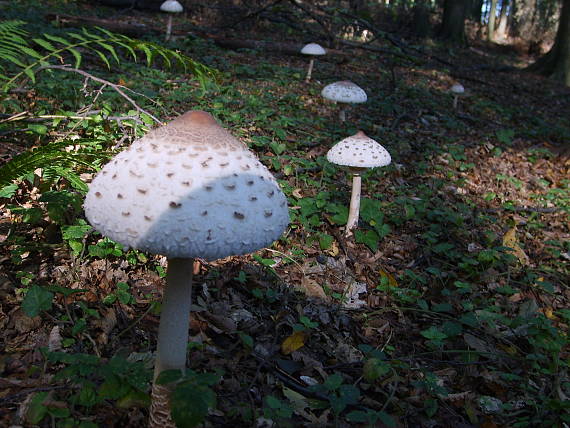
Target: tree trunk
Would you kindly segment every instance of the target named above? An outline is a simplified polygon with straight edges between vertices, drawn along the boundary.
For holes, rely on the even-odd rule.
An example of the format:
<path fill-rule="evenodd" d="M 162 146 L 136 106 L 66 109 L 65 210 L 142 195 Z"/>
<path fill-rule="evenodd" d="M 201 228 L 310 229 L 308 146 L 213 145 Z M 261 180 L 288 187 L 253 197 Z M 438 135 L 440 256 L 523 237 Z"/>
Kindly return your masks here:
<path fill-rule="evenodd" d="M 497 0 L 491 0 L 490 5 L 488 18 L 487 29 L 487 40 L 489 41 L 493 41 L 494 34 L 495 30 L 496 12 L 497 4 Z"/>
<path fill-rule="evenodd" d="M 561 80 L 566 86 L 570 86 L 570 0 L 563 0 L 558 29 L 556 35 L 555 42 L 550 51 L 533 64 L 527 68 L 527 70 L 551 77 L 557 80 Z"/>
<path fill-rule="evenodd" d="M 452 43 L 457 44 L 466 44 L 465 27 L 465 20 L 468 0 L 445 0 L 443 12 L 443 17 L 441 27 L 439 33 L 439 37 Z"/>
<path fill-rule="evenodd" d="M 483 0 L 472 0 L 470 5 L 469 8 L 469 14 L 472 20 L 476 22 L 477 23 L 481 23 L 482 19 L 482 14 Z"/>
<path fill-rule="evenodd" d="M 509 4 L 509 0 L 502 0 L 501 9 L 499 18 L 499 22 L 494 34 L 495 38 L 501 39 L 502 40 L 506 39 L 507 33 L 507 28 L 508 20 L 507 11 Z"/>
<path fill-rule="evenodd" d="M 536 0 L 514 0 L 512 7 L 512 23 L 511 28 L 512 32 L 512 36 L 521 38 L 528 41 L 534 39 L 535 16 Z"/>
<path fill-rule="evenodd" d="M 428 5 L 426 0 L 419 0 L 415 2 L 413 13 L 413 19 L 412 23 L 413 27 L 413 31 L 415 35 L 422 39 L 428 37 L 430 33 L 430 21 Z"/>

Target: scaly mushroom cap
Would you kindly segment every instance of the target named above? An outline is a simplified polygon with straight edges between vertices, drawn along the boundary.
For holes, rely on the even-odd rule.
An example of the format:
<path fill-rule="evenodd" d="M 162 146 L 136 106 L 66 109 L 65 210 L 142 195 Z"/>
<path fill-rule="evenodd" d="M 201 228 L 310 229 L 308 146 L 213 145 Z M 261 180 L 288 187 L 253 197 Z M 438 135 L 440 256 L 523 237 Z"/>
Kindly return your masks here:
<path fill-rule="evenodd" d="M 228 256 L 249 253 L 266 246 L 279 237 L 289 222 L 287 201 L 273 176 L 248 148 L 217 123 L 211 115 L 202 111 L 190 111 L 166 125 L 150 132 L 117 155 L 96 175 L 89 187 L 84 206 L 86 215 L 93 227 L 104 235 L 126 246 L 170 257 L 185 258 L 197 257 L 212 260 Z"/>
<path fill-rule="evenodd" d="M 325 49 L 323 47 L 316 43 L 310 43 L 306 45 L 301 49 L 301 53 L 307 55 L 325 55 L 326 53 Z"/>
<path fill-rule="evenodd" d="M 160 9 L 161 11 L 171 13 L 179 13 L 183 11 L 183 6 L 176 0 L 166 0 L 165 2 L 161 4 Z"/>
<path fill-rule="evenodd" d="M 327 160 L 332 163 L 343 166 L 347 166 L 353 168 L 371 168 L 389 165 L 391 161 L 391 157 L 388 151 L 376 141 L 370 138 L 363 132 L 360 131 L 358 133 L 342 140 L 333 146 L 327 153 Z"/>
<path fill-rule="evenodd" d="M 321 93 L 323 97 L 332 101 L 347 103 L 363 103 L 367 101 L 367 95 L 365 91 L 353 82 L 347 81 L 340 81 L 328 85 L 324 87 Z"/>

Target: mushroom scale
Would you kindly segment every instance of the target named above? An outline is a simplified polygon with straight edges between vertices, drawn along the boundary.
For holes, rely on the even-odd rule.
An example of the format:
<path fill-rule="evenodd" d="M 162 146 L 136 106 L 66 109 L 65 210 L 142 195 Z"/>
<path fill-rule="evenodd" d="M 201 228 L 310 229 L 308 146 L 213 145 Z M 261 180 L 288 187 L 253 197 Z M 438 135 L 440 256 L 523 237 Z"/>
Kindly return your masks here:
<path fill-rule="evenodd" d="M 145 137 L 134 142 L 131 149 L 119 154 L 98 173 L 91 183 L 84 205 L 87 218 L 97 231 L 125 246 L 177 258 L 197 257 L 212 260 L 232 255 L 246 254 L 268 245 L 279 237 L 289 222 L 287 202 L 276 181 L 266 167 L 242 144 L 205 112 L 189 112 L 166 125 L 148 133 Z"/>

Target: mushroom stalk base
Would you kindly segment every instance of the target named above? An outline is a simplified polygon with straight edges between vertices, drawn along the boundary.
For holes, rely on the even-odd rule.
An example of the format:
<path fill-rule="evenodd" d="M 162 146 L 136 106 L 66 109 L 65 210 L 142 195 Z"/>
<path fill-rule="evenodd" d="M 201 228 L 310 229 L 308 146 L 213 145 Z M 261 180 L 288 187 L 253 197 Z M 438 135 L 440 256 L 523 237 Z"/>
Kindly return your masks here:
<path fill-rule="evenodd" d="M 458 95 L 455 95 L 454 97 L 453 104 L 453 108 L 456 109 L 457 109 L 458 105 L 458 97 L 459 99 Z"/>
<path fill-rule="evenodd" d="M 312 71 L 314 66 L 314 60 L 312 57 L 310 60 L 308 69 L 307 74 L 305 80 L 306 84 L 307 83 L 311 80 Z"/>
<path fill-rule="evenodd" d="M 339 119 L 341 122 L 345 122 L 346 120 L 346 113 L 347 107 L 345 106 L 343 106 L 339 112 Z"/>
<path fill-rule="evenodd" d="M 164 292 L 159 328 L 154 375 L 155 380 L 162 371 L 174 369 L 184 370 L 186 363 L 190 310 L 191 306 L 191 294 L 193 267 L 193 259 L 173 258 L 168 261 L 166 286 Z M 151 411 L 149 427 L 175 427 L 170 417 L 169 396 L 171 391 L 167 385 L 158 385 L 153 382 Z"/>
<path fill-rule="evenodd" d="M 345 234 L 348 238 L 348 236 L 352 235 L 352 229 L 356 227 L 358 223 L 359 217 L 359 213 L 361 194 L 361 177 L 359 173 L 353 174 L 352 187 L 352 191 L 349 212 L 346 228 Z"/>

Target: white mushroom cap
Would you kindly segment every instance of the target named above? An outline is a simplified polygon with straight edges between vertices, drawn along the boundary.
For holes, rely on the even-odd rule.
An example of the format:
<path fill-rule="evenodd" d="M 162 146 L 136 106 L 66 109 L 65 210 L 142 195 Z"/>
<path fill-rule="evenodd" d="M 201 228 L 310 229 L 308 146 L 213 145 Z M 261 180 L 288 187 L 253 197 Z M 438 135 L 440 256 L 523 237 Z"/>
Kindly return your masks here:
<path fill-rule="evenodd" d="M 171 13 L 179 13 L 183 11 L 183 6 L 176 0 L 166 0 L 165 2 L 161 4 L 160 9 L 161 11 Z"/>
<path fill-rule="evenodd" d="M 91 183 L 84 205 L 86 216 L 93 227 L 104 235 L 126 246 L 174 258 L 202 258 L 210 260 L 252 252 L 268 245 L 279 237 L 289 222 L 287 200 L 272 175 L 247 147 L 217 123 L 211 115 L 202 111 L 191 111 L 179 117 L 168 124 L 152 131 L 113 158 L 96 176 Z"/>
<path fill-rule="evenodd" d="M 367 101 L 367 95 L 365 91 L 353 82 L 347 81 L 340 81 L 328 85 L 323 88 L 321 95 L 325 98 L 334 101 L 346 103 L 362 103 Z"/>
<path fill-rule="evenodd" d="M 452 93 L 457 94 L 463 94 L 465 91 L 464 86 L 458 83 L 452 86 L 450 90 L 451 90 Z"/>
<path fill-rule="evenodd" d="M 307 55 L 325 55 L 326 51 L 323 47 L 316 43 L 310 43 L 306 45 L 301 49 L 301 53 Z"/>
<path fill-rule="evenodd" d="M 370 138 L 363 132 L 359 131 L 358 133 L 342 140 L 333 146 L 327 153 L 327 160 L 334 164 L 356 168 L 371 168 L 385 166 L 391 163 L 391 157 L 388 151 L 384 147 L 374 140 Z"/>

